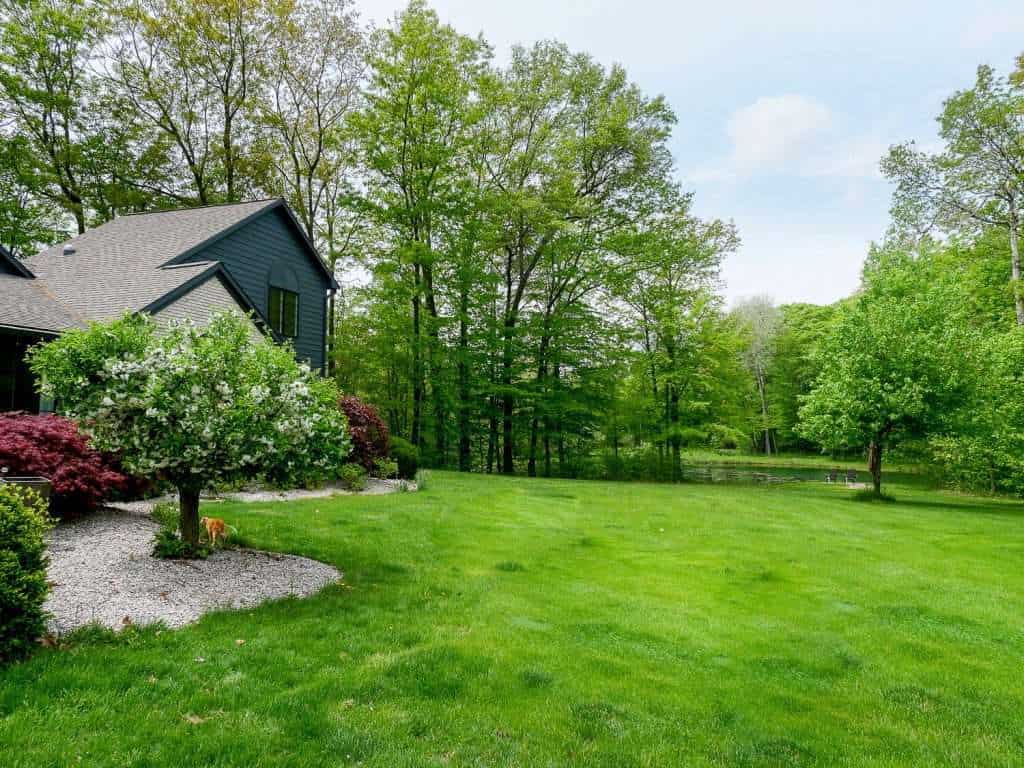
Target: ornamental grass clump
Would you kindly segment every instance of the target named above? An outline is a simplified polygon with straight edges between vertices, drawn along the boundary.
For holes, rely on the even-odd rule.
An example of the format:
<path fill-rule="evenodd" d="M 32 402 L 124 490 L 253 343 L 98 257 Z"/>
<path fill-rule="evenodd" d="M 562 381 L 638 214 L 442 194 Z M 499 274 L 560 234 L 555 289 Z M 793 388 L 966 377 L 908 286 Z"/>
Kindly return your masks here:
<path fill-rule="evenodd" d="M 119 456 L 125 469 L 134 474 L 162 478 L 178 488 L 180 512 L 179 531 L 187 552 L 199 552 L 199 492 L 204 487 L 259 477 L 279 485 L 309 484 L 336 475 L 351 448 L 345 416 L 337 407 L 339 394 L 334 384 L 297 361 L 291 348 L 253 339 L 251 321 L 233 311 L 216 314 L 205 328 L 184 322 L 159 333 L 151 318 L 132 316 L 70 332 L 32 352 L 31 364 L 46 396 L 56 398 L 90 438 L 94 448 Z"/>

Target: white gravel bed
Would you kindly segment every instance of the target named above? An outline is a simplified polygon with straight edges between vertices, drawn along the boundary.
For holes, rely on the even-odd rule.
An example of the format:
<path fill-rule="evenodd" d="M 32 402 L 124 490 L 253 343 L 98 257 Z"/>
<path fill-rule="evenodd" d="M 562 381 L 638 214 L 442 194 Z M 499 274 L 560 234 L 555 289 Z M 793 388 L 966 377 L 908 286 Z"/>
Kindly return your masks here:
<path fill-rule="evenodd" d="M 227 493 L 216 496 L 202 495 L 203 501 L 226 500 L 245 502 L 269 502 L 331 497 L 337 495 L 376 495 L 394 493 L 402 490 L 415 491 L 417 483 L 410 481 L 367 478 L 367 486 L 363 491 L 355 492 L 345 489 L 338 483 L 329 484 L 319 489 L 296 489 L 283 491 L 269 490 L 256 490 Z M 131 513 L 148 515 L 155 503 L 165 500 L 177 501 L 175 495 L 132 502 L 119 502 L 111 504 L 111 508 Z"/>
<path fill-rule="evenodd" d="M 50 534 L 48 576 L 53 588 L 44 608 L 51 614 L 49 630 L 59 635 L 94 621 L 117 630 L 128 623 L 145 624 L 159 621 L 176 628 L 198 620 L 204 613 L 215 609 L 253 607 L 265 601 L 291 595 L 308 596 L 341 579 L 341 574 L 331 566 L 307 558 L 242 549 L 216 551 L 207 560 L 185 561 L 163 560 L 151 557 L 152 539 L 158 525 L 137 513 L 105 512 L 58 525 Z"/>

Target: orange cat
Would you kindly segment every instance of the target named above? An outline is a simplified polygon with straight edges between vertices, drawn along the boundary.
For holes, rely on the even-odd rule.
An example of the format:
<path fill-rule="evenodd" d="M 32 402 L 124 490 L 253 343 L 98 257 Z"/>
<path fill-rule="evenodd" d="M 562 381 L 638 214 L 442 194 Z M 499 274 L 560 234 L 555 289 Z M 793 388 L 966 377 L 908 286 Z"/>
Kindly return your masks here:
<path fill-rule="evenodd" d="M 216 546 L 218 537 L 222 539 L 226 537 L 226 526 L 223 519 L 206 517 L 202 517 L 200 521 L 206 528 L 207 535 L 212 545 Z"/>

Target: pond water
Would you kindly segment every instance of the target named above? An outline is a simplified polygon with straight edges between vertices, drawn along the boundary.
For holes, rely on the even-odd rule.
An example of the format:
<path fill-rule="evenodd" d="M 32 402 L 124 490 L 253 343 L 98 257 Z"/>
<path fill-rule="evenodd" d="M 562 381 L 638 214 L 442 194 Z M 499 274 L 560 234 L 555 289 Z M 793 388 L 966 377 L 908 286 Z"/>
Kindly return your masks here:
<path fill-rule="evenodd" d="M 687 463 L 683 464 L 683 477 L 687 480 L 702 482 L 774 483 L 810 481 L 824 482 L 830 469 L 815 467 L 796 467 L 774 466 L 762 464 Z M 845 483 L 847 469 L 856 472 L 855 482 L 868 482 L 870 477 L 866 470 L 843 466 L 837 466 L 837 482 Z"/>

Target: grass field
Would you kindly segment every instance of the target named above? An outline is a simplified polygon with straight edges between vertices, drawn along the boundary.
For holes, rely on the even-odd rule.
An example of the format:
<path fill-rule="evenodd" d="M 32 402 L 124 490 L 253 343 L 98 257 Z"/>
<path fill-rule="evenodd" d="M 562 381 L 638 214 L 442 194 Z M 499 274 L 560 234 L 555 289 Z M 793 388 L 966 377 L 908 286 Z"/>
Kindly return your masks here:
<path fill-rule="evenodd" d="M 1024 764 L 1024 512 L 1018 504 L 891 486 L 896 504 L 854 502 L 846 489 L 810 483 L 773 487 L 700 485 L 666 486 L 511 479 L 436 473 L 423 493 L 216 507 L 253 546 L 308 555 L 338 565 L 346 581 L 307 601 L 287 600 L 252 611 L 219 613 L 181 631 L 134 630 L 114 640 L 99 633 L 0 673 L 0 764 L 8 768 L 58 766 L 736 766 L 1007 766 Z"/>

